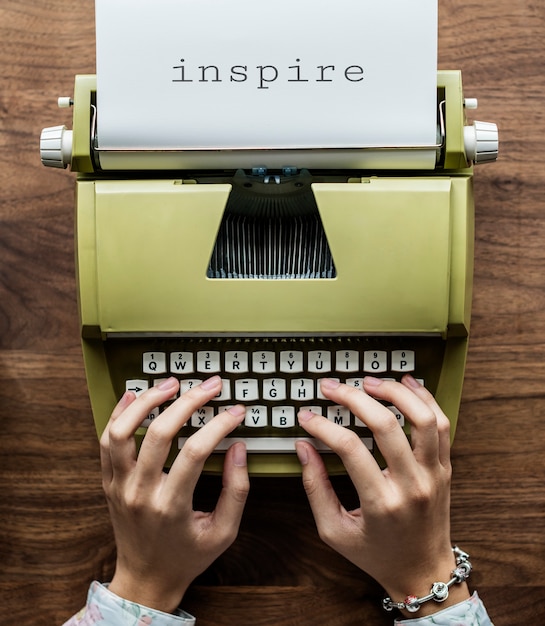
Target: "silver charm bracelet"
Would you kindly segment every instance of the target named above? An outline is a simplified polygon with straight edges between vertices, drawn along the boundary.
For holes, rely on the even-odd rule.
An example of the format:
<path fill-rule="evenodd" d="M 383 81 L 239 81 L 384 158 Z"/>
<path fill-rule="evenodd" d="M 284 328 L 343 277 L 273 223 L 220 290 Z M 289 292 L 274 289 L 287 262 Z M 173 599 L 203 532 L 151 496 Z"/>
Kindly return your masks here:
<path fill-rule="evenodd" d="M 420 598 L 413 595 L 407 596 L 403 602 L 395 602 L 389 597 L 384 598 L 383 603 L 383 608 L 387 611 L 391 611 L 394 609 L 405 610 L 411 613 L 418 611 L 423 603 L 432 600 L 439 603 L 445 601 L 449 595 L 449 589 L 452 585 L 461 583 L 469 578 L 472 568 L 472 566 L 469 560 L 469 555 L 456 546 L 451 549 L 455 555 L 456 561 L 456 568 L 451 572 L 452 578 L 447 582 L 437 582 L 433 583 L 429 594 Z"/>

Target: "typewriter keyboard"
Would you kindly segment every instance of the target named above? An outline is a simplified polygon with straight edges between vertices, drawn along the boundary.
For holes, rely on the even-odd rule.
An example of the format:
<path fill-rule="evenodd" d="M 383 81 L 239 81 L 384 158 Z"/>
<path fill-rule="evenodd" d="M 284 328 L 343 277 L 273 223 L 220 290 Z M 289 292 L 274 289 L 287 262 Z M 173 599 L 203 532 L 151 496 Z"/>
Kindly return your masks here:
<path fill-rule="evenodd" d="M 139 394 L 169 376 L 176 376 L 180 382 L 180 394 L 185 392 L 212 375 L 220 375 L 223 382 L 221 393 L 208 404 L 195 412 L 180 432 L 178 447 L 182 446 L 188 437 L 228 407 L 241 403 L 246 406 L 245 421 L 216 449 L 223 452 L 236 440 L 244 440 L 249 452 L 278 453 L 295 452 L 294 441 L 308 437 L 298 425 L 297 414 L 300 409 L 307 408 L 338 424 L 356 431 L 369 448 L 373 448 L 372 435 L 361 419 L 342 406 L 334 405 L 321 394 L 319 382 L 322 377 L 330 377 L 360 389 L 365 375 L 398 380 L 408 372 L 435 392 L 445 344 L 439 337 L 340 337 L 198 338 L 192 337 L 124 339 L 110 339 L 105 343 L 111 378 L 118 397 L 127 389 Z M 168 404 L 154 408 L 142 424 L 146 428 Z M 393 411 L 404 427 L 404 416 L 393 406 L 386 405 Z M 318 448 L 327 451 L 321 443 L 312 441 Z"/>

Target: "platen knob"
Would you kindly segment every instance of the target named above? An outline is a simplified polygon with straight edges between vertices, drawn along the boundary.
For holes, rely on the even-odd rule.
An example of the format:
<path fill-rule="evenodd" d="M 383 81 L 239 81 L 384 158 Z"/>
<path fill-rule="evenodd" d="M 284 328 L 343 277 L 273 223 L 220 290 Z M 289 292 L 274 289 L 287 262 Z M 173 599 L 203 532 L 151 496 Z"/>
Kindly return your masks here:
<path fill-rule="evenodd" d="M 71 162 L 72 150 L 72 139 L 73 133 L 64 126 L 57 126 L 43 129 L 40 138 L 40 153 L 42 164 L 50 167 L 65 168 Z"/>
<path fill-rule="evenodd" d="M 495 161 L 497 159 L 499 147 L 499 135 L 497 125 L 493 123 L 475 121 L 472 126 L 464 126 L 464 141 L 467 158 L 476 164 Z"/>

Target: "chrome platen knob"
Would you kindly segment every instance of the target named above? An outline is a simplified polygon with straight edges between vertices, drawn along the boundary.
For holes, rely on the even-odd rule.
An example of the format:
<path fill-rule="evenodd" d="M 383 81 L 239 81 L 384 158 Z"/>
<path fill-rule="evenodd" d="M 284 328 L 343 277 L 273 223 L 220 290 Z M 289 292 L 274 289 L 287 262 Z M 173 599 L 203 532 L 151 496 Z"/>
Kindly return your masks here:
<path fill-rule="evenodd" d="M 72 141 L 73 133 L 64 126 L 47 127 L 42 130 L 40 140 L 40 153 L 42 164 L 49 167 L 64 168 L 71 162 L 72 152 Z"/>
<path fill-rule="evenodd" d="M 495 161 L 498 157 L 499 143 L 499 136 L 497 124 L 487 122 L 475 121 L 472 126 L 464 126 L 464 140 L 466 155 L 469 161 L 472 161 L 477 164 Z"/>

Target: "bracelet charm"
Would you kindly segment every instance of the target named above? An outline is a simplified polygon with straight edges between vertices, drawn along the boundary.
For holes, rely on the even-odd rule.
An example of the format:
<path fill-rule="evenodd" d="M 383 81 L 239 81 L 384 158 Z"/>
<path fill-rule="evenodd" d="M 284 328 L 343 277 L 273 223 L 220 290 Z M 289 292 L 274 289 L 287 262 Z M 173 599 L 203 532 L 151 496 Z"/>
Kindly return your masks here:
<path fill-rule="evenodd" d="M 432 586 L 429 594 L 420 598 L 414 595 L 410 595 L 405 598 L 403 602 L 395 602 L 389 597 L 384 598 L 383 603 L 383 608 L 387 611 L 391 611 L 395 608 L 413 613 L 418 611 L 423 603 L 432 600 L 439 603 L 444 601 L 448 598 L 450 587 L 454 584 L 459 584 L 468 579 L 472 569 L 472 566 L 469 560 L 469 555 L 456 546 L 451 549 L 455 555 L 456 561 L 456 567 L 451 573 L 451 579 L 447 582 L 434 582 Z"/>

